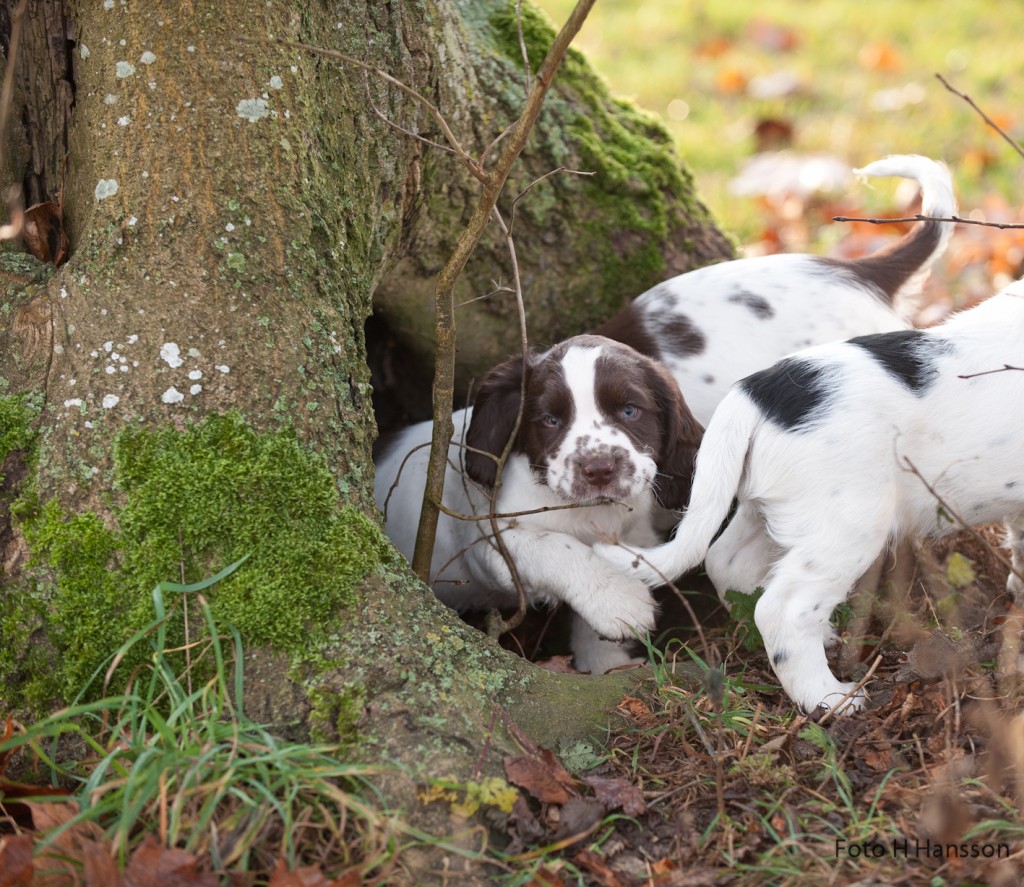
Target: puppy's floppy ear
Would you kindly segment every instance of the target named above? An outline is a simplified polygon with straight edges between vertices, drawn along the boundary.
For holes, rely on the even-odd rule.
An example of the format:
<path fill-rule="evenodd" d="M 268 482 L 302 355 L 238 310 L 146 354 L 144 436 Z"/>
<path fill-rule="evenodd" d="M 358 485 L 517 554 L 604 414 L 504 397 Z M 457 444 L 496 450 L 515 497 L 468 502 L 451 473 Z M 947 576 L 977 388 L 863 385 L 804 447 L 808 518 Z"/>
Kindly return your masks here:
<path fill-rule="evenodd" d="M 697 451 L 703 435 L 704 429 L 693 415 L 686 403 L 673 376 L 663 366 L 652 362 L 649 371 L 649 384 L 660 409 L 661 427 L 661 444 L 657 461 L 659 475 L 654 490 L 657 500 L 663 507 L 674 510 L 680 510 L 686 507 L 689 501 Z"/>
<path fill-rule="evenodd" d="M 464 463 L 468 476 L 481 485 L 493 487 L 496 477 L 496 461 L 484 453 L 492 454 L 495 458 L 500 457 L 514 428 L 520 405 L 520 396 L 524 369 L 522 356 L 517 356 L 507 360 L 489 372 L 482 381 L 474 404 L 472 418 L 465 440 L 468 447 L 464 454 Z M 525 371 L 529 374 L 530 367 L 528 363 Z"/>

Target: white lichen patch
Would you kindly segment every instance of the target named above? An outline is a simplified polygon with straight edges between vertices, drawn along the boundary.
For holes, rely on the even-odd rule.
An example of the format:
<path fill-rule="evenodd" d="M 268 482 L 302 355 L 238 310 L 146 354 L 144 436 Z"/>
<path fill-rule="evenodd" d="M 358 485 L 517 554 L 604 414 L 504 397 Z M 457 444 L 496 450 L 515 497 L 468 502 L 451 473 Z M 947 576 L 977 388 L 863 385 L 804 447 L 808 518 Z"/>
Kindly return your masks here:
<path fill-rule="evenodd" d="M 169 342 L 162 345 L 159 357 L 164 360 L 171 368 L 176 368 L 182 365 L 184 361 L 180 356 L 180 348 L 175 342 Z"/>
<path fill-rule="evenodd" d="M 226 365 L 215 365 L 215 369 L 224 374 L 228 374 L 230 371 L 230 367 Z"/>
<path fill-rule="evenodd" d="M 201 384 L 194 384 L 189 389 L 191 395 L 195 396 L 201 393 L 203 389 Z"/>
<path fill-rule="evenodd" d="M 270 78 L 269 85 L 272 89 L 279 90 L 283 88 L 283 81 L 281 77 L 277 75 L 275 75 Z"/>
<path fill-rule="evenodd" d="M 105 372 L 108 374 L 113 374 L 116 370 L 114 366 L 113 365 L 109 365 L 105 367 Z"/>
<path fill-rule="evenodd" d="M 172 404 L 181 402 L 184 398 L 184 394 L 176 389 L 176 387 L 172 386 L 164 391 L 161 397 L 162 402 L 166 404 Z"/>
<path fill-rule="evenodd" d="M 72 398 L 64 401 L 64 408 L 81 407 L 83 404 L 83 400 L 80 398 Z"/>
<path fill-rule="evenodd" d="M 118 96 L 114 94 L 106 94 L 103 100 L 104 104 L 109 105 L 114 105 L 118 100 Z"/>
<path fill-rule="evenodd" d="M 135 66 L 126 61 L 118 61 L 116 64 L 116 77 L 119 79 L 125 79 L 135 74 Z"/>
<path fill-rule="evenodd" d="M 131 123 L 131 119 L 129 115 L 125 115 L 118 118 L 117 122 L 119 126 L 127 126 Z"/>
<path fill-rule="evenodd" d="M 94 191 L 94 196 L 96 201 L 101 201 L 118 193 L 119 187 L 117 180 L 113 179 L 100 179 L 97 184 Z"/>
<path fill-rule="evenodd" d="M 236 114 L 252 123 L 270 115 L 270 111 L 267 103 L 263 98 L 241 99 L 236 106 Z"/>
<path fill-rule="evenodd" d="M 119 403 L 120 397 L 114 394 L 106 394 L 102 400 L 102 407 L 105 409 L 111 409 Z"/>
<path fill-rule="evenodd" d="M 135 344 L 138 340 L 138 335 L 132 334 L 127 337 L 127 345 L 131 345 Z"/>
<path fill-rule="evenodd" d="M 189 357 L 196 358 L 201 358 L 201 353 L 198 349 L 194 347 L 190 347 L 187 353 Z"/>
<path fill-rule="evenodd" d="M 88 47 L 82 42 L 79 47 L 80 55 L 81 59 L 86 59 L 90 56 L 90 51 Z"/>
<path fill-rule="evenodd" d="M 200 379 L 203 377 L 203 373 L 199 370 L 193 370 L 188 373 L 188 379 L 195 381 Z"/>
<path fill-rule="evenodd" d="M 114 345 L 113 341 L 108 341 L 103 344 L 104 352 L 111 353 Z"/>
<path fill-rule="evenodd" d="M 149 65 L 153 64 L 156 60 L 156 56 L 153 52 L 146 50 L 148 51 L 144 51 L 140 57 L 140 61 L 142 64 Z"/>

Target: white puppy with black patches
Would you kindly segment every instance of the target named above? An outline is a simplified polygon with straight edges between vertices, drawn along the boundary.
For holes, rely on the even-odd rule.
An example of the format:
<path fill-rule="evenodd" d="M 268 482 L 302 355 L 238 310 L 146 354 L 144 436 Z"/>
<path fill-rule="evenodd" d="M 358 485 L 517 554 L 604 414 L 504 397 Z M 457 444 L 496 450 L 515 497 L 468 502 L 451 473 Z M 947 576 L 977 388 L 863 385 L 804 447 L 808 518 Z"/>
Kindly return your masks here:
<path fill-rule="evenodd" d="M 655 604 L 646 584 L 617 570 L 592 550 L 598 539 L 620 538 L 640 546 L 658 542 L 655 527 L 671 525 L 670 513 L 685 504 L 701 429 L 688 411 L 674 381 L 663 367 L 624 345 L 596 336 L 579 336 L 526 361 L 523 415 L 495 504 L 501 538 L 512 557 L 531 605 L 565 602 L 573 611 L 572 645 L 577 669 L 599 673 L 634 660 L 623 640 L 654 627 Z M 495 484 L 496 460 L 512 434 L 519 409 L 524 370 L 522 358 L 512 358 L 483 379 L 474 408 L 457 412 L 443 502 L 449 510 L 483 520 L 463 520 L 441 513 L 433 555 L 431 585 L 442 602 L 462 611 L 515 606 L 518 599 L 513 579 L 492 535 L 488 491 Z M 388 445 L 376 468 L 376 500 L 385 515 L 387 533 L 406 558 L 412 557 L 425 482 L 431 422 L 406 428 Z"/>
<path fill-rule="evenodd" d="M 861 694 L 842 702 L 854 685 L 838 681 L 828 667 L 823 646 L 833 637 L 830 614 L 883 549 L 901 536 L 940 536 L 958 529 L 947 508 L 972 525 L 1006 519 L 1013 566 L 1018 572 L 1024 565 L 1021 525 L 1024 514 L 1024 282 L 1017 282 L 982 304 L 928 330 L 883 333 L 801 351 L 737 383 L 715 411 L 698 454 L 690 504 L 672 540 L 656 548 L 631 552 L 602 544 L 596 548 L 616 566 L 654 586 L 685 573 L 703 560 L 718 592 L 765 590 L 754 611 L 770 662 L 786 693 L 806 711 L 841 704 L 847 712 L 863 705 Z M 735 498 L 740 505 L 725 531 L 715 540 Z M 1008 588 L 1020 595 L 1021 581 L 1012 575 Z"/>

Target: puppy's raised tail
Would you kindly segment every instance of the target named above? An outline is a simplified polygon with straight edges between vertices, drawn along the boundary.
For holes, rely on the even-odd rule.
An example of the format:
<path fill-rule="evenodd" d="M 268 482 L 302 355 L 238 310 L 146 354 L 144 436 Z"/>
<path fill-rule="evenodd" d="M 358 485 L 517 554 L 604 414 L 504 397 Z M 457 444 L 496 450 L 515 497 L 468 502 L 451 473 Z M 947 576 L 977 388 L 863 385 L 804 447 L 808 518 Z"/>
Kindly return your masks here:
<path fill-rule="evenodd" d="M 913 311 L 915 298 L 924 286 L 933 263 L 944 251 L 952 234 L 954 225 L 948 222 L 922 221 L 900 240 L 872 255 L 857 259 L 836 262 L 877 290 L 886 301 L 906 317 Z M 901 177 L 917 182 L 921 190 L 921 216 L 948 218 L 956 214 L 958 209 L 950 173 L 944 164 L 920 155 L 892 155 L 854 171 L 860 175 L 876 177 Z"/>
<path fill-rule="evenodd" d="M 599 554 L 653 587 L 674 579 L 700 564 L 727 516 L 741 483 L 750 444 L 757 426 L 763 419 L 762 413 L 740 386 L 736 386 L 722 400 L 706 430 L 697 457 L 689 506 L 671 541 L 654 548 L 630 552 L 621 547 L 610 545 L 594 546 Z"/>

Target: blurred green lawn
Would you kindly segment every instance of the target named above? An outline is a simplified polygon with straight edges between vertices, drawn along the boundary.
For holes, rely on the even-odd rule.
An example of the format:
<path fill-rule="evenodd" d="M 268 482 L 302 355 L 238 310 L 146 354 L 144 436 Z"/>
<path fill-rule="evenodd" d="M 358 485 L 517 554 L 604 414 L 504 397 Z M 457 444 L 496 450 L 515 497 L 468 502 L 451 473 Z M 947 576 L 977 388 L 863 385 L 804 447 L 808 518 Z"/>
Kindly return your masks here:
<path fill-rule="evenodd" d="M 894 0 L 854 3 L 847 0 L 763 0 L 759 2 L 670 0 L 598 0 L 575 43 L 608 82 L 611 90 L 661 117 L 676 139 L 681 155 L 696 177 L 702 194 L 722 226 L 743 243 L 757 238 L 765 222 L 755 200 L 729 195 L 727 184 L 756 149 L 755 129 L 760 121 L 773 120 L 791 126 L 793 151 L 828 152 L 856 167 L 890 153 L 922 153 L 948 162 L 954 174 L 962 211 L 965 215 L 987 195 L 1000 194 L 1016 211 L 1024 182 L 1024 162 L 964 101 L 946 90 L 933 74 L 940 72 L 1016 138 L 1024 138 L 1024 3 L 1013 0 Z M 533 0 L 560 27 L 574 0 Z M 756 90 L 789 81 L 795 92 L 781 97 L 756 97 Z M 865 201 L 869 209 L 886 206 L 888 191 Z"/>

